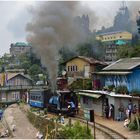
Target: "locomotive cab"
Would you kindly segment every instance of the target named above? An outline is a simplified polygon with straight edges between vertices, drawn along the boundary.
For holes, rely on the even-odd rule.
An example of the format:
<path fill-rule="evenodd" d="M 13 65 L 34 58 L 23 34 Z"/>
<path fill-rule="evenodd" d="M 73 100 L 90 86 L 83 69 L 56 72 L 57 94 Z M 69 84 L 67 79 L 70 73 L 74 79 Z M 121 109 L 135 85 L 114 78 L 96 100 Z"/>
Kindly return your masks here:
<path fill-rule="evenodd" d="M 75 93 L 72 91 L 57 91 L 59 95 L 60 110 L 61 113 L 69 115 L 73 115 L 76 114 L 77 109 L 78 105 L 77 97 Z"/>

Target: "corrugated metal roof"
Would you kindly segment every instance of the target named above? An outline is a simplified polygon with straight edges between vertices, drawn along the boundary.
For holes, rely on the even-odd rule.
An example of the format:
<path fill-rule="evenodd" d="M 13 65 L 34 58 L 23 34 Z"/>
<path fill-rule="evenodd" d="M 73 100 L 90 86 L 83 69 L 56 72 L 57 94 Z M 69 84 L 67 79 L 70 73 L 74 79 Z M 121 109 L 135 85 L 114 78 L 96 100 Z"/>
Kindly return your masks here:
<path fill-rule="evenodd" d="M 106 63 L 95 59 L 96 58 L 82 56 L 77 56 L 75 57 L 74 57 L 64 62 L 65 63 L 66 63 L 76 58 L 79 58 L 84 60 L 85 61 L 89 62 L 91 64 L 95 64 L 108 65 Z"/>
<path fill-rule="evenodd" d="M 112 70 L 130 70 L 140 65 L 140 57 L 135 57 L 137 58 L 127 58 L 121 59 L 104 68 L 103 70 L 107 70 L 105 71 Z"/>
<path fill-rule="evenodd" d="M 131 73 L 133 72 L 123 71 L 100 71 L 102 72 L 95 72 L 98 74 L 113 75 L 126 75 Z"/>
<path fill-rule="evenodd" d="M 91 97 L 94 98 L 98 98 L 102 96 L 102 95 L 90 93 L 82 92 L 77 93 L 80 95 Z"/>
<path fill-rule="evenodd" d="M 32 82 L 32 80 L 29 75 L 25 75 L 20 73 L 5 73 L 4 76 L 5 74 L 5 78 L 7 81 L 17 76 L 18 75 L 20 75 L 26 78 L 27 79 L 31 80 Z M 1 77 L 0 84 L 2 84 L 3 80 L 2 82 L 3 77 L 2 79 L 3 75 L 3 73 L 0 73 L 0 79 Z"/>
<path fill-rule="evenodd" d="M 99 95 L 99 96 L 103 95 L 107 95 L 113 97 L 127 98 L 132 98 L 139 99 L 139 97 L 135 97 L 130 95 L 116 94 L 115 92 L 111 92 L 98 90 L 80 90 L 79 93 L 81 93 L 85 95 L 86 96 L 88 96 L 89 93 L 90 95 L 95 94 L 93 96 Z M 94 98 L 95 98 L 95 97 L 94 96 Z M 98 98 L 99 98 L 99 97 L 98 96 Z"/>

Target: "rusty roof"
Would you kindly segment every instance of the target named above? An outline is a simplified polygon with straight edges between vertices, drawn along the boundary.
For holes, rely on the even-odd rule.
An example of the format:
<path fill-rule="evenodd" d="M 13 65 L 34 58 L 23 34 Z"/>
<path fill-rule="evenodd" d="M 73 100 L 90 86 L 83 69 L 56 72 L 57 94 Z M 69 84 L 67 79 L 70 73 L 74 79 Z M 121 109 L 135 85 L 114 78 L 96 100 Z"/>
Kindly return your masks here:
<path fill-rule="evenodd" d="M 81 59 L 91 64 L 98 64 L 102 65 L 106 65 L 108 64 L 104 62 L 96 59 L 92 57 L 79 56 L 75 56 L 77 57 L 74 57 L 64 62 L 63 64 L 65 64 L 70 61 L 77 58 Z"/>

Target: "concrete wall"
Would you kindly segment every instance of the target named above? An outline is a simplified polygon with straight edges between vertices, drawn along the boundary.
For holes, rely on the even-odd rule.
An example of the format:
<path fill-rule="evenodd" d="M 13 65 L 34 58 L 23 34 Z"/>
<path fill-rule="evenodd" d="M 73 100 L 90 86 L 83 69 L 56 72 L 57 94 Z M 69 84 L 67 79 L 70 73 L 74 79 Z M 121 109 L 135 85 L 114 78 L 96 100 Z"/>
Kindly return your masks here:
<path fill-rule="evenodd" d="M 83 97 L 85 96 L 81 96 L 80 101 L 81 107 L 83 110 L 87 108 L 88 109 L 93 109 L 95 114 L 100 115 L 98 116 L 102 116 L 102 97 L 98 98 L 99 99 L 89 97 L 85 97 L 87 98 L 87 103 L 83 103 Z"/>
<path fill-rule="evenodd" d="M 114 105 L 115 115 L 115 119 L 119 116 L 119 112 L 118 109 L 121 103 L 122 103 L 125 109 L 126 111 L 126 109 L 128 106 L 128 105 L 130 98 L 123 98 L 121 97 L 122 98 L 118 97 L 105 96 L 108 98 L 109 104 L 109 105 L 112 104 Z M 138 106 L 138 99 L 134 99 L 133 97 L 133 99 L 131 98 L 133 105 L 136 104 L 137 108 Z M 124 115 L 126 115 L 125 111 L 124 110 Z"/>

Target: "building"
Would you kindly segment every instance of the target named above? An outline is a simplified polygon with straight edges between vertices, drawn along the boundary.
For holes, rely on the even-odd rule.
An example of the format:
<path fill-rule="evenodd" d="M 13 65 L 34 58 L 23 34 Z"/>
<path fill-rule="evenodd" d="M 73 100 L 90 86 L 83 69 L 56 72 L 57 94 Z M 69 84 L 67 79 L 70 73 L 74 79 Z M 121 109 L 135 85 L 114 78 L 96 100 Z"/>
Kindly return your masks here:
<path fill-rule="evenodd" d="M 7 87 L 16 87 L 21 86 L 19 87 L 24 86 L 32 86 L 33 82 L 31 78 L 28 76 L 18 73 L 1 73 L 0 76 L 0 85 L 6 88 Z M 15 90 L 12 90 L 8 91 L 1 91 L 0 96 L 0 100 L 3 101 L 11 101 L 18 100 L 22 99 L 23 96 L 25 96 L 27 91 L 21 90 L 23 91 Z"/>
<path fill-rule="evenodd" d="M 66 70 L 67 72 L 67 76 L 70 77 L 74 77 L 89 78 L 91 77 L 91 72 L 97 71 L 101 69 L 106 66 L 106 63 L 103 62 L 95 59 L 94 58 L 90 58 L 83 56 L 78 56 L 74 57 L 67 61 L 62 64 L 65 65 Z"/>
<path fill-rule="evenodd" d="M 126 117 L 126 109 L 128 106 L 130 99 L 132 102 L 132 104 L 137 106 L 137 112 L 139 112 L 140 110 L 140 98 L 128 95 L 123 95 L 117 94 L 113 92 L 104 91 L 90 90 L 80 90 L 76 93 L 79 95 L 80 95 L 80 104 L 82 112 L 84 112 L 84 110 L 94 110 L 95 114 L 101 116 L 106 117 L 105 110 L 106 105 L 112 105 L 113 107 L 113 119 L 116 120 L 119 118 L 119 109 L 120 105 L 123 105 L 124 109 L 123 113 L 122 114 L 124 120 Z"/>
<path fill-rule="evenodd" d="M 117 61 L 102 69 L 102 71 L 95 73 L 94 77 L 95 77 L 96 73 L 98 78 L 102 79 L 103 82 L 104 80 L 104 86 L 107 87 L 111 86 L 112 85 L 116 88 L 122 86 L 126 87 L 129 93 L 129 94 L 140 93 L 140 57 L 135 57 L 137 58 L 127 58 L 121 59 Z"/>
<path fill-rule="evenodd" d="M 24 53 L 29 53 L 30 55 L 31 49 L 31 45 L 27 43 L 22 42 L 18 42 L 14 44 L 14 43 L 11 44 L 10 49 L 10 54 L 13 56 L 17 56 Z"/>
<path fill-rule="evenodd" d="M 96 36 L 96 40 L 99 40 L 104 43 L 105 49 L 105 60 L 108 61 L 116 61 L 117 59 L 117 52 L 118 48 L 120 45 L 124 45 L 130 43 L 132 39 L 132 34 L 130 32 L 124 31 L 117 31 L 115 32 L 109 32 L 100 34 Z"/>

